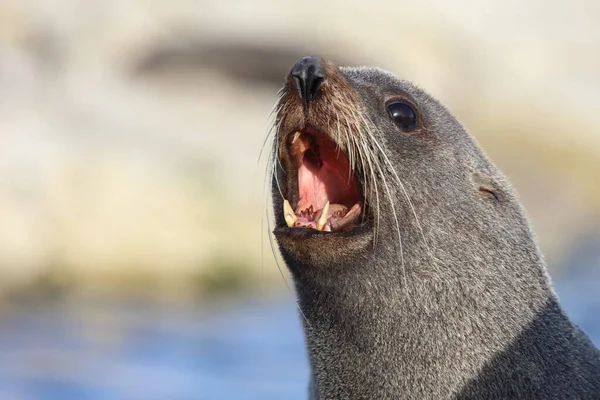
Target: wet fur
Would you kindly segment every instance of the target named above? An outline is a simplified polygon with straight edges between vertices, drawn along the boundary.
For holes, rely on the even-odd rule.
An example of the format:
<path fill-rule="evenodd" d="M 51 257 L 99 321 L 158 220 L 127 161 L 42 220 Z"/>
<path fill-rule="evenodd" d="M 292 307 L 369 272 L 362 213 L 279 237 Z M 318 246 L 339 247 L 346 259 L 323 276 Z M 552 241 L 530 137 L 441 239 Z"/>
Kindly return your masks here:
<path fill-rule="evenodd" d="M 276 232 L 280 251 L 293 276 L 304 325 L 312 373 L 309 397 L 316 399 L 600 399 L 600 353 L 582 331 L 570 321 L 558 304 L 542 257 L 522 207 L 506 178 L 487 158 L 470 135 L 445 107 L 419 88 L 375 68 L 336 68 L 329 64 L 328 77 L 320 99 L 306 114 L 287 83 L 276 111 L 275 165 L 273 169 L 273 200 L 276 224 L 282 224 L 282 197 L 293 198 L 294 182 L 289 178 L 280 144 L 294 125 L 306 120 L 329 132 L 336 124 L 334 117 L 351 126 L 360 114 L 362 131 L 368 130 L 372 138 L 363 140 L 363 157 L 369 150 L 380 167 L 365 172 L 365 161 L 357 161 L 357 173 L 362 183 L 371 174 L 370 184 L 378 186 L 377 200 L 374 190 L 364 192 L 372 219 L 359 233 L 302 238 Z M 401 132 L 389 119 L 384 104 L 389 98 L 405 98 L 417 107 L 420 128 L 410 133 Z M 340 147 L 347 153 L 348 140 L 342 137 Z M 340 104 L 340 99 L 352 99 L 351 103 Z"/>

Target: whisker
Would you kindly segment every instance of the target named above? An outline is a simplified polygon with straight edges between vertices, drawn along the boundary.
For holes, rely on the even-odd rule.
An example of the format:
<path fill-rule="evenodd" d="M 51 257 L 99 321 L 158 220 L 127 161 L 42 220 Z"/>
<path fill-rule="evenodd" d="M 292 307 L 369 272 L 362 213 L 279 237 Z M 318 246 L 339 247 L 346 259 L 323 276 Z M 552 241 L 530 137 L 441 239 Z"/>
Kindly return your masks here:
<path fill-rule="evenodd" d="M 378 170 L 385 188 L 386 194 L 388 198 L 396 227 L 396 230 L 398 239 L 401 263 L 401 268 L 404 282 L 405 293 L 408 297 L 408 281 L 406 276 L 404 255 L 404 251 L 402 243 L 401 232 L 398 217 L 390 189 L 387 181 L 387 177 L 382 170 L 380 163 L 376 162 L 374 166 L 376 166 Z M 389 161 L 385 155 L 381 146 L 371 131 L 367 129 L 366 132 L 369 136 L 371 141 L 379 149 L 379 153 L 382 154 Z M 393 169 L 389 171 L 389 167 L 390 163 L 386 169 L 388 172 L 393 172 L 397 179 L 397 175 Z M 366 126 L 374 126 L 367 124 L 363 117 L 359 115 L 360 118 Z M 376 161 L 379 159 L 374 157 Z"/>
<path fill-rule="evenodd" d="M 373 190 L 375 191 L 376 205 L 376 224 L 374 234 L 374 242 L 373 246 L 376 247 L 377 238 L 379 233 L 380 225 L 381 212 L 380 211 L 380 200 L 378 186 L 376 180 L 375 171 L 374 171 L 372 158 L 373 156 L 370 150 L 363 139 L 361 142 L 363 149 L 365 153 L 365 157 L 367 160 L 371 178 L 373 181 L 372 185 L 369 185 L 369 190 L 371 190 L 371 195 Z M 365 183 L 367 178 L 365 173 Z M 361 132 L 360 134 L 361 138 L 363 137 Z"/>
<path fill-rule="evenodd" d="M 261 221 L 261 253 L 262 270 L 264 270 L 264 221 L 266 220 L 268 240 L 278 270 L 289 293 L 295 295 L 284 274 L 278 259 L 273 237 L 271 219 L 269 215 L 269 206 L 273 206 L 272 194 L 274 181 L 282 200 L 284 197 L 281 188 L 277 171 L 277 167 L 283 168 L 281 162 L 279 155 L 278 157 L 280 142 L 277 136 L 281 129 L 284 119 L 279 117 L 285 111 L 285 104 L 281 104 L 282 95 L 280 96 L 274 109 L 276 114 L 267 136 L 271 138 L 271 147 L 273 148 L 268 158 L 267 165 L 265 169 L 265 178 L 263 183 L 267 192 L 264 200 Z M 311 324 L 301 309 L 296 297 L 294 295 L 296 307 L 302 316 L 307 325 L 312 328 Z M 261 153 L 260 160 L 265 144 L 268 142 L 266 138 Z"/>
<path fill-rule="evenodd" d="M 269 217 L 268 211 L 267 210 L 265 215 L 267 223 L 269 242 L 274 259 L 278 270 L 284 282 L 286 287 L 290 294 L 295 295 L 291 288 L 287 280 L 284 275 L 278 259 L 273 239 L 271 232 L 272 232 L 271 221 Z M 310 323 L 302 311 L 297 299 L 295 297 L 295 304 L 298 310 L 307 324 L 312 327 Z M 271 176 L 271 186 L 273 181 Z M 267 206 L 269 201 L 267 197 Z"/>
<path fill-rule="evenodd" d="M 346 137 L 346 145 L 347 151 L 349 155 L 350 169 L 348 172 L 348 185 L 349 185 L 352 179 L 353 172 L 355 171 L 354 158 L 354 150 L 351 143 L 351 138 L 350 140 L 351 135 L 348 134 L 348 131 L 345 126 L 344 126 L 343 130 Z M 339 123 L 339 118 L 338 121 Z"/>
<path fill-rule="evenodd" d="M 428 256 L 432 259 L 434 267 L 438 268 L 437 259 L 434 255 L 425 237 L 423 229 L 417 214 L 414 206 L 402 181 L 399 177 L 393 165 L 387 156 L 378 142 L 374 141 L 384 158 L 389 170 L 394 176 L 398 185 L 402 192 L 408 204 L 412 214 L 414 218 L 422 240 L 427 252 Z M 373 124 L 370 124 L 381 134 L 381 133 L 377 127 Z"/>
<path fill-rule="evenodd" d="M 352 135 L 353 139 L 358 141 L 363 150 L 358 152 L 359 156 L 360 156 L 363 173 L 363 178 L 364 182 L 363 189 L 366 194 L 367 188 L 372 191 L 375 190 L 377 212 L 376 213 L 376 224 L 374 232 L 374 241 L 373 246 L 376 246 L 379 231 L 380 213 L 380 202 L 378 188 L 373 168 L 373 164 L 371 160 L 371 154 L 365 140 L 365 136 L 360 126 L 364 124 L 355 124 L 356 128 L 356 134 Z M 367 166 L 363 159 L 366 158 L 373 182 L 372 185 L 368 183 L 366 172 Z M 355 113 L 351 110 L 352 116 L 356 119 Z M 363 222 L 365 217 L 366 213 L 363 213 Z M 364 129 L 369 129 L 365 125 Z M 367 201 L 365 197 L 365 206 Z M 364 152 L 364 158 L 362 157 Z"/>

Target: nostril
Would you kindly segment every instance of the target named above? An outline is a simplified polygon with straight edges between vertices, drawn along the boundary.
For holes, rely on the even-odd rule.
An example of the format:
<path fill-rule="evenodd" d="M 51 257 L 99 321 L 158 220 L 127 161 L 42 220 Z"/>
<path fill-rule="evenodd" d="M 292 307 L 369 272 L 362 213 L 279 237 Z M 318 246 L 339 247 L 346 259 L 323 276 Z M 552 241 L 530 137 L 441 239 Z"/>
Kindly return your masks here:
<path fill-rule="evenodd" d="M 303 87 L 302 78 L 298 75 L 296 75 L 292 74 L 293 79 L 296 86 L 296 88 L 299 94 L 303 97 L 302 92 L 303 94 Z"/>
<path fill-rule="evenodd" d="M 324 77 L 318 77 L 316 75 L 312 83 L 308 94 L 311 97 L 307 100 L 311 101 L 315 98 L 320 87 L 324 81 Z"/>
<path fill-rule="evenodd" d="M 325 70 L 322 62 L 319 58 L 313 57 L 304 57 L 295 64 L 291 72 L 293 78 L 300 96 L 305 102 L 307 104 L 313 101 L 316 97 L 320 88 L 326 77 Z"/>

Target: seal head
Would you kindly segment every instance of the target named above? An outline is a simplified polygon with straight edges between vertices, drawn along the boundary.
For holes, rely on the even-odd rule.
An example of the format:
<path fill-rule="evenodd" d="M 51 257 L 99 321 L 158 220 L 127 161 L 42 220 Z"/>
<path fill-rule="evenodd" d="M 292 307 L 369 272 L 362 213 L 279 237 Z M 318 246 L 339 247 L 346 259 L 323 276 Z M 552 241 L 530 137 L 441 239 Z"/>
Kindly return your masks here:
<path fill-rule="evenodd" d="M 552 289 L 545 265 L 522 207 L 506 178 L 488 159 L 468 132 L 442 104 L 414 85 L 377 68 L 336 67 L 332 62 L 307 56 L 295 65 L 287 78 L 275 110 L 275 135 L 272 164 L 275 237 L 296 286 L 312 368 L 312 394 L 314 398 L 591 398 L 600 391 L 600 354 L 587 337 L 565 316 Z"/>

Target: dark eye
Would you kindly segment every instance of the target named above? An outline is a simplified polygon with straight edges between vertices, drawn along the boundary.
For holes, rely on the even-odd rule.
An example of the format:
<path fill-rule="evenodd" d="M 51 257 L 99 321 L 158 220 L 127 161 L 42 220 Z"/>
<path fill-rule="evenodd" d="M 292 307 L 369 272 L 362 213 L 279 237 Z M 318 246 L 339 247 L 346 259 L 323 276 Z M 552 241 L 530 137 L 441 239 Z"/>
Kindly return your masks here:
<path fill-rule="evenodd" d="M 387 109 L 391 119 L 394 121 L 397 126 L 404 130 L 411 130 L 415 128 L 417 120 L 416 114 L 413 108 L 407 103 L 403 101 L 395 101 L 387 104 Z"/>

